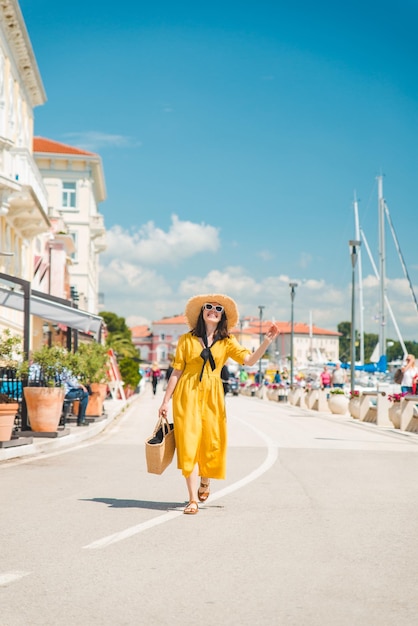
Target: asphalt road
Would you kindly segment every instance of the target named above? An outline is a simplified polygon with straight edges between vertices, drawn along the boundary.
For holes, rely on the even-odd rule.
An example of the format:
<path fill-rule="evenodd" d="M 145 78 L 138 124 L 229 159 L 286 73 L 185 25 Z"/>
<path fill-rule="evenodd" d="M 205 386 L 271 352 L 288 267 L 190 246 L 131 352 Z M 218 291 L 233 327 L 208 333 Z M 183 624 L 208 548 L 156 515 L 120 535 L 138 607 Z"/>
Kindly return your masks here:
<path fill-rule="evenodd" d="M 174 462 L 161 477 L 147 474 L 143 442 L 153 429 L 162 392 L 153 397 L 148 387 L 121 417 L 98 436 L 67 449 L 0 464 L 0 533 L 0 626 L 122 626 L 181 625 L 375 626 L 411 626 L 417 624 L 417 573 L 418 435 L 407 435 L 356 422 L 350 418 L 316 413 L 255 398 L 227 396 L 229 432 L 228 480 L 212 482 L 212 495 L 196 516 L 182 515 L 187 492 Z"/>

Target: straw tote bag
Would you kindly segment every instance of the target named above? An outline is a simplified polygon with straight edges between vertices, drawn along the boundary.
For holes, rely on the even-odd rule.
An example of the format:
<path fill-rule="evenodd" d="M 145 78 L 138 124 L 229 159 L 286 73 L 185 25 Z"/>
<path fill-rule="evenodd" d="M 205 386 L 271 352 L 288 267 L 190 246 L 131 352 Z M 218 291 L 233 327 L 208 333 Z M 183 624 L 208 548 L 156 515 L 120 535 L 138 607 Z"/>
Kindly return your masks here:
<path fill-rule="evenodd" d="M 174 426 L 171 422 L 170 424 L 165 416 L 158 419 L 152 435 L 145 441 L 145 450 L 147 466 L 147 472 L 161 475 L 172 461 L 175 449 Z"/>

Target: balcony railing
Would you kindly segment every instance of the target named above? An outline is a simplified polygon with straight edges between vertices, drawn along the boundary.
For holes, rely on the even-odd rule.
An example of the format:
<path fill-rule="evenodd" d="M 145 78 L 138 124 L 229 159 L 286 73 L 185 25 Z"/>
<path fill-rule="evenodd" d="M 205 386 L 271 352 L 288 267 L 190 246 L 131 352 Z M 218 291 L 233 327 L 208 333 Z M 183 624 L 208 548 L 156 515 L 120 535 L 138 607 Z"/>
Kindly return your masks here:
<path fill-rule="evenodd" d="M 101 214 L 97 214 L 90 217 L 90 230 L 92 238 L 98 237 L 105 234 L 106 231 L 104 223 L 104 216 Z"/>
<path fill-rule="evenodd" d="M 28 150 L 23 148 L 12 148 L 8 154 L 11 160 L 8 167 L 14 181 L 25 187 L 29 187 L 32 191 L 37 200 L 37 202 L 46 215 L 48 211 L 47 193 L 41 175 L 35 162 L 32 156 Z"/>

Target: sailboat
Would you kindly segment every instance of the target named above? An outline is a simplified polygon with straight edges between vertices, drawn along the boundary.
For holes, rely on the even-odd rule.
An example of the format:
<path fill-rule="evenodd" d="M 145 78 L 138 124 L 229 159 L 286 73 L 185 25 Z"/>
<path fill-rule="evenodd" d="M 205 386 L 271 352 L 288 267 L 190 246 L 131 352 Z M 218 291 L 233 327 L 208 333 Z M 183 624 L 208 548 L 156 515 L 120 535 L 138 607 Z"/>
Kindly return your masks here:
<path fill-rule="evenodd" d="M 360 321 L 360 364 L 355 368 L 370 372 L 387 372 L 387 365 L 386 348 L 387 344 L 386 333 L 386 311 L 389 313 L 405 358 L 408 353 L 386 292 L 386 256 L 385 233 L 385 217 L 388 222 L 398 255 L 413 298 L 415 306 L 418 312 L 418 304 L 395 231 L 388 207 L 383 195 L 383 177 L 378 175 L 378 204 L 379 226 L 379 271 L 374 260 L 364 232 L 360 227 L 358 212 L 358 203 L 355 195 L 353 204 L 354 212 L 356 239 L 362 242 L 366 250 L 375 275 L 379 285 L 379 339 L 371 357 L 369 364 L 364 364 L 364 327 L 363 318 L 364 312 L 363 299 L 361 247 L 358 251 L 358 263 L 357 268 L 358 274 Z"/>

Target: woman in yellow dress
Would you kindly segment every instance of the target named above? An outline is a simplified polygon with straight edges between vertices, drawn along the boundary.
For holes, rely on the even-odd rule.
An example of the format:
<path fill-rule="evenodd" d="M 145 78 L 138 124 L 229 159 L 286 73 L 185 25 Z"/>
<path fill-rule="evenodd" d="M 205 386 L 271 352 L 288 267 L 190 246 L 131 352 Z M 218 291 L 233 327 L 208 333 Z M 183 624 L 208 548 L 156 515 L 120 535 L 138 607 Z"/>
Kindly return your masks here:
<path fill-rule="evenodd" d="M 183 513 L 191 515 L 198 513 L 197 500 L 206 501 L 210 493 L 210 478 L 225 479 L 226 463 L 227 431 L 224 391 L 220 374 L 224 364 L 230 357 L 241 365 L 253 366 L 264 354 L 268 346 L 278 334 L 278 326 L 271 324 L 261 345 L 253 353 L 241 346 L 234 336 L 230 335 L 230 330 L 236 326 L 239 318 L 237 306 L 233 299 L 225 295 L 215 294 L 193 296 L 187 303 L 185 313 L 188 324 L 191 330 L 179 338 L 173 368 L 159 412 L 159 416 L 167 416 L 169 400 L 173 397 L 173 416 L 178 466 L 186 480 L 189 501 Z M 202 478 L 198 487 L 198 475 Z"/>

